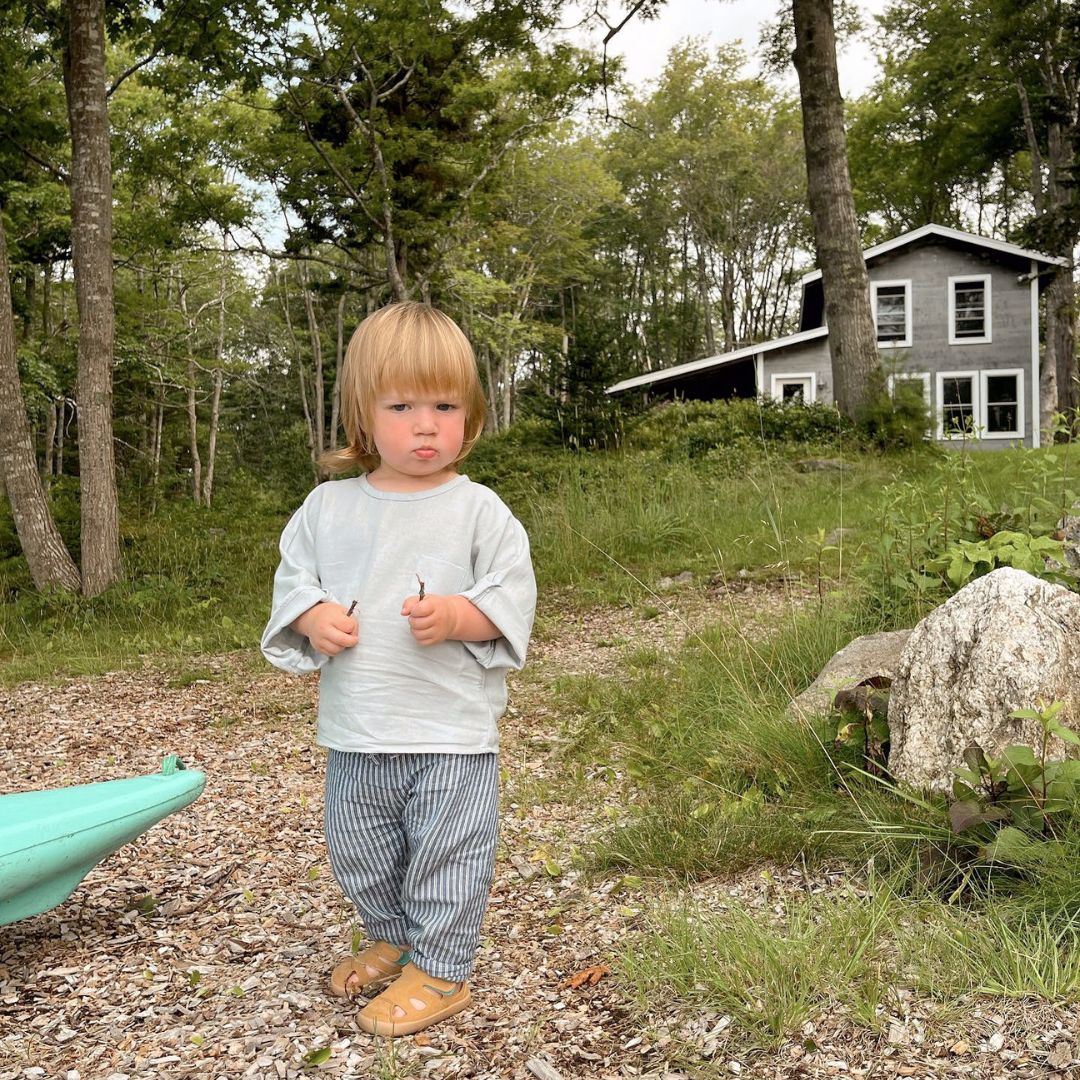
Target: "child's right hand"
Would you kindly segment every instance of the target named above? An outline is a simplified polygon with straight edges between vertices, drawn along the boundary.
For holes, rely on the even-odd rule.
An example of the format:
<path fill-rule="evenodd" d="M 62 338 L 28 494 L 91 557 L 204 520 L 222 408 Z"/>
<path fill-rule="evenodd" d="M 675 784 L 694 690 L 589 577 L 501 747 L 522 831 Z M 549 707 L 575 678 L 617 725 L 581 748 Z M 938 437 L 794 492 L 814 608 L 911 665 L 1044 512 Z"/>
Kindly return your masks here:
<path fill-rule="evenodd" d="M 358 621 L 355 616 L 348 615 L 346 609 L 340 605 L 332 602 L 320 602 L 297 618 L 292 624 L 294 629 L 308 638 L 311 644 L 316 650 L 329 656 L 335 656 L 345 649 L 356 645 L 358 641 Z"/>

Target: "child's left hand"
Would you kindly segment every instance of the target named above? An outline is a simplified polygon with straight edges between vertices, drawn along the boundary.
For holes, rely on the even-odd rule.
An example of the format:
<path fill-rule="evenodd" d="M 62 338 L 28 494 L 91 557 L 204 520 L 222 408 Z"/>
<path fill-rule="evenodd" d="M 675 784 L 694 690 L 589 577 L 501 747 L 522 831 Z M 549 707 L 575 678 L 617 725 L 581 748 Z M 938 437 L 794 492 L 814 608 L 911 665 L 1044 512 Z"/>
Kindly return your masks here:
<path fill-rule="evenodd" d="M 457 620 L 456 602 L 458 598 L 454 596 L 428 594 L 422 600 L 415 594 L 404 601 L 400 614 L 408 617 L 412 634 L 417 643 L 424 646 L 436 645 L 445 641 L 454 633 Z"/>

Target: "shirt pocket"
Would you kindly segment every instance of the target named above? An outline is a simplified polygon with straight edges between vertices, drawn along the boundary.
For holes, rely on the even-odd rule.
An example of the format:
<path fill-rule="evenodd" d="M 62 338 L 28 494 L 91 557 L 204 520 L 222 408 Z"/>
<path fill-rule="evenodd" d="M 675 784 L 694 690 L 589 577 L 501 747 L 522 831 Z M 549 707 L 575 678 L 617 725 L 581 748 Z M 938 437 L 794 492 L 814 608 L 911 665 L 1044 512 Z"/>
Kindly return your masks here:
<path fill-rule="evenodd" d="M 469 572 L 465 567 L 437 556 L 427 555 L 420 555 L 417 561 L 416 575 L 420 580 L 413 580 L 411 592 L 415 593 L 419 588 L 419 582 L 423 581 L 425 594 L 442 595 L 453 595 L 462 592 L 468 585 Z"/>

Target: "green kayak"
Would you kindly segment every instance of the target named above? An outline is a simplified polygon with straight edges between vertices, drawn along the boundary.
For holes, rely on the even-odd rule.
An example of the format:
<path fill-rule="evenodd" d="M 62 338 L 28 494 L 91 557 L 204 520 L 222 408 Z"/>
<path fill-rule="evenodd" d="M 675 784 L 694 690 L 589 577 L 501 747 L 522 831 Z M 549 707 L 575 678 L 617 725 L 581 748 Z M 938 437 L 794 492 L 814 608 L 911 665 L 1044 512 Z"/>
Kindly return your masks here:
<path fill-rule="evenodd" d="M 0 796 L 0 926 L 46 911 L 63 902 L 98 862 L 170 814 L 192 803 L 206 786 L 203 772 L 188 769 L 173 755 L 165 759 L 160 774 L 39 791 Z"/>

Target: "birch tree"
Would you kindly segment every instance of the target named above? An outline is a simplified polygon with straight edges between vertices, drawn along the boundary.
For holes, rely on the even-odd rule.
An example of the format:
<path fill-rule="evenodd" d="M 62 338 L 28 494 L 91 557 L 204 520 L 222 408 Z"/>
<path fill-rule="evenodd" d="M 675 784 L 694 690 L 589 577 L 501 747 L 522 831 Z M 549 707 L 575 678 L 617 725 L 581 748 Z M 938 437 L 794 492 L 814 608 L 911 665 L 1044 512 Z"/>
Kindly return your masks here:
<path fill-rule="evenodd" d="M 5 231 L 0 216 L 0 475 L 6 488 L 20 542 L 35 585 L 38 589 L 50 587 L 77 592 L 81 581 L 79 571 L 64 545 L 50 513 L 44 487 L 39 475 L 30 430 L 25 411 L 16 358 L 15 332 Z"/>

